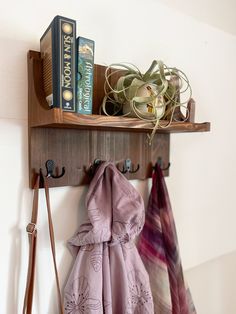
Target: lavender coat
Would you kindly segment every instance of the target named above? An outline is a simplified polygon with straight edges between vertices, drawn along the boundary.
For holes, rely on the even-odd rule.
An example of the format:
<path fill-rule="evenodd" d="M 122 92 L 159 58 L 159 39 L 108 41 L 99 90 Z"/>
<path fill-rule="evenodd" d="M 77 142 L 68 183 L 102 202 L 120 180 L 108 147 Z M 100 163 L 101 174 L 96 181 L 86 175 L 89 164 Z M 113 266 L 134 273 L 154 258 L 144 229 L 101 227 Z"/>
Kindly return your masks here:
<path fill-rule="evenodd" d="M 134 243 L 135 237 L 139 234 L 143 227 L 144 221 L 144 206 L 141 196 L 122 174 L 118 171 L 114 164 L 109 162 L 104 162 L 99 167 L 89 187 L 86 199 L 86 207 L 88 211 L 88 220 L 81 225 L 77 233 L 69 242 L 70 247 L 76 256 L 74 265 L 65 288 L 65 296 L 64 305 L 66 314 L 94 313 L 119 314 L 141 314 L 145 313 L 150 314 L 154 313 L 153 304 L 148 275 L 145 269 Z"/>

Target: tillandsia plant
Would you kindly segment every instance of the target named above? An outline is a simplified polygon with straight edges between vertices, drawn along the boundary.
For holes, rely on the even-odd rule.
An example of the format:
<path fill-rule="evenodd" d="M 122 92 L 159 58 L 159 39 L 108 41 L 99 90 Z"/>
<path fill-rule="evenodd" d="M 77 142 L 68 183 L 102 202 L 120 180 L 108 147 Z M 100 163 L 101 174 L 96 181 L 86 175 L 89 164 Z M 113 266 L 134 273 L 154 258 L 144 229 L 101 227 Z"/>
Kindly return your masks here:
<path fill-rule="evenodd" d="M 152 133 L 148 135 L 150 145 L 158 127 L 163 128 L 168 127 L 173 120 L 176 121 L 174 114 L 176 108 L 184 107 L 187 111 L 186 105 L 191 97 L 192 91 L 187 77 L 184 72 L 176 68 L 166 66 L 162 61 L 154 60 L 148 70 L 143 75 L 135 65 L 128 63 L 114 63 L 107 67 L 105 74 L 105 82 L 104 86 L 105 94 L 101 108 L 106 115 L 115 115 L 120 114 L 124 116 L 137 117 L 143 120 L 146 120 L 154 124 Z M 188 95 L 187 100 L 181 102 L 181 98 L 184 93 Z M 116 81 L 114 87 L 110 82 L 120 75 Z M 187 112 L 185 120 L 189 117 Z"/>

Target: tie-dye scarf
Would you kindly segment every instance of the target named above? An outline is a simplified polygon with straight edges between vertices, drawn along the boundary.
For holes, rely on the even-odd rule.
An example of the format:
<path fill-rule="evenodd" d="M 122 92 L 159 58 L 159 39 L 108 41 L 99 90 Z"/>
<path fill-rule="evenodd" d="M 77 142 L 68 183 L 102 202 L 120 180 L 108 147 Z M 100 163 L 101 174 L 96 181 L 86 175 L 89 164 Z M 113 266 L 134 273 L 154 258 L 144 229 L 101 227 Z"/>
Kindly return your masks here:
<path fill-rule="evenodd" d="M 149 274 L 154 304 L 155 314 L 195 314 L 196 312 L 189 290 L 186 286 L 183 275 L 175 224 L 167 189 L 160 167 L 157 165 L 153 174 L 153 183 L 146 215 L 145 224 L 138 243 L 138 250 Z"/>

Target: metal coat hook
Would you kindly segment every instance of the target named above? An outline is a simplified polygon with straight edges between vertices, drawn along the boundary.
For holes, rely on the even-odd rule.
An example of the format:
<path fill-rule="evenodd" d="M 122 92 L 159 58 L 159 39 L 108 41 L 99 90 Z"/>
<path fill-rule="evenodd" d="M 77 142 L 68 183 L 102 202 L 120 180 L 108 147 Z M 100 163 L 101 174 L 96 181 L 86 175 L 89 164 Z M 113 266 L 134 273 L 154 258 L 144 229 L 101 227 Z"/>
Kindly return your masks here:
<path fill-rule="evenodd" d="M 65 167 L 62 167 L 62 171 L 60 175 L 55 175 L 53 174 L 55 166 L 55 162 L 52 160 L 47 160 L 45 164 L 47 172 L 46 175 L 47 178 L 51 178 L 50 177 L 55 179 L 62 178 L 60 177 L 64 176 L 65 172 Z"/>
<path fill-rule="evenodd" d="M 171 164 L 170 163 L 169 161 L 168 164 L 166 167 L 163 167 L 163 162 L 161 157 L 158 157 L 156 165 L 157 163 L 161 169 L 162 170 L 164 171 L 169 169 Z M 153 168 L 155 169 L 155 165 Z"/>
<path fill-rule="evenodd" d="M 128 172 L 131 173 L 136 173 L 139 169 L 140 168 L 139 163 L 137 166 L 135 170 L 134 170 L 131 159 L 127 159 L 124 161 L 123 168 L 121 171 L 117 165 L 117 167 L 120 172 L 124 174 Z"/>
<path fill-rule="evenodd" d="M 92 163 L 87 171 L 85 167 L 84 166 L 84 170 L 86 173 L 87 174 L 91 177 L 93 177 L 95 173 L 97 168 L 103 161 L 103 160 L 97 158 L 97 159 L 94 160 L 93 165 Z"/>

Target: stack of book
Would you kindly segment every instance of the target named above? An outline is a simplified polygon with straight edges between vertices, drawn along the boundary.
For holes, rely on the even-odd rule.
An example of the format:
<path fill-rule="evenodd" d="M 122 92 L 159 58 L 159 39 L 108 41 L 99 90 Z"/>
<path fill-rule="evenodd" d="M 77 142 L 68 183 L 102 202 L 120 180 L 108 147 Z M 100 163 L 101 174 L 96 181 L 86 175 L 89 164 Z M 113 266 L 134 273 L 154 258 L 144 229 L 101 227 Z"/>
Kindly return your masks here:
<path fill-rule="evenodd" d="M 76 38 L 76 21 L 71 19 L 60 16 L 56 16 L 52 21 L 40 40 L 40 50 L 43 63 L 43 71 L 44 89 L 47 101 L 51 108 L 60 108 L 64 111 L 74 112 L 86 114 L 92 114 L 92 108 L 93 84 L 94 62 L 94 41 L 83 37 Z"/>

